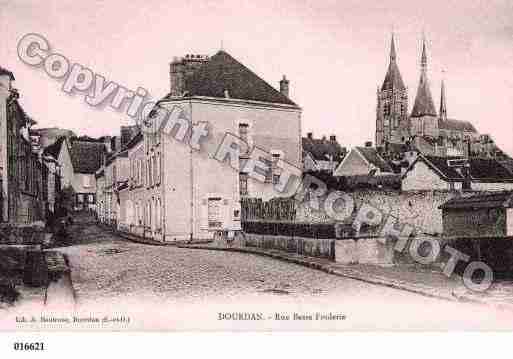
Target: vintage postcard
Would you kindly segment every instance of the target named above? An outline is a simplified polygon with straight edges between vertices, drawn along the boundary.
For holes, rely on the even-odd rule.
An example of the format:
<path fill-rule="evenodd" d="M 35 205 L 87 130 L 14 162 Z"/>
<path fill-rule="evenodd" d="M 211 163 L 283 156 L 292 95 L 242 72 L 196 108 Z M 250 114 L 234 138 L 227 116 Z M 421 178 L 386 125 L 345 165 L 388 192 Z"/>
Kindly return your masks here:
<path fill-rule="evenodd" d="M 99 1 L 0 1 L 0 332 L 206 331 L 513 331 L 513 4 L 509 1 L 397 1 L 392 3 L 362 0 L 320 1 Z M 17 350 L 44 350 L 44 343 L 19 343 Z"/>

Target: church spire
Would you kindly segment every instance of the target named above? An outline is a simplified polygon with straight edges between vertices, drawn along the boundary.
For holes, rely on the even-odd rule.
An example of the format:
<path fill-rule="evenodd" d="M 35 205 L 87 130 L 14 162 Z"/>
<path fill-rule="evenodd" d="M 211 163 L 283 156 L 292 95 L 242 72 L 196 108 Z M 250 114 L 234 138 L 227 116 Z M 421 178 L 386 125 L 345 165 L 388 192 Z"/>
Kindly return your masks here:
<path fill-rule="evenodd" d="M 387 90 L 397 89 L 402 90 L 406 89 L 403 81 L 396 61 L 397 57 L 396 53 L 395 38 L 394 33 L 392 33 L 390 49 L 390 60 L 389 65 L 385 79 L 381 88 L 382 91 Z"/>
<path fill-rule="evenodd" d="M 425 37 L 423 34 L 422 48 L 421 63 L 421 70 L 427 72 L 427 61 L 426 46 L 426 42 Z"/>
<path fill-rule="evenodd" d="M 445 87 L 444 80 L 442 77 L 441 87 L 441 91 L 440 108 L 439 115 L 441 120 L 447 120 L 447 107 L 446 102 Z"/>
<path fill-rule="evenodd" d="M 427 115 L 436 116 L 436 111 L 432 97 L 427 76 L 427 56 L 425 36 L 423 36 L 422 46 L 421 65 L 421 71 L 418 88 L 412 112 L 411 117 L 419 117 Z"/>
<path fill-rule="evenodd" d="M 392 31 L 391 40 L 390 57 L 390 62 L 395 62 L 396 60 L 396 54 L 395 43 L 394 34 Z"/>

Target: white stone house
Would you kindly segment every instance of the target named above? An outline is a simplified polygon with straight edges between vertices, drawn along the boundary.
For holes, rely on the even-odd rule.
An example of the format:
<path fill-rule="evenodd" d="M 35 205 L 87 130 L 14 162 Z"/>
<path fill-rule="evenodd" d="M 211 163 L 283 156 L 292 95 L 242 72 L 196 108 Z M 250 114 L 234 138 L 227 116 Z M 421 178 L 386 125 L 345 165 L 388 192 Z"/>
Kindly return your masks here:
<path fill-rule="evenodd" d="M 411 165 L 402 178 L 402 190 L 407 191 L 430 190 L 463 190 L 486 191 L 494 191 L 513 190 L 513 174 L 498 161 L 492 158 L 472 158 L 468 159 L 468 167 L 456 167 L 450 164 L 452 160 L 463 158 L 453 158 L 419 155 L 415 162 Z"/>
<path fill-rule="evenodd" d="M 241 197 L 256 197 L 265 200 L 282 195 L 274 190 L 273 183 L 279 180 L 280 172 L 276 165 L 280 160 L 284 160 L 301 171 L 301 109 L 288 98 L 288 80 L 282 78 L 279 92 L 223 50 L 210 58 L 194 55 L 175 60 L 171 65 L 171 93 L 158 103 L 171 113 L 179 108 L 180 118 L 171 134 L 144 135 L 143 144 L 144 161 L 140 170 L 140 158 L 133 152 L 140 151 L 140 144 L 130 150 L 131 166 L 135 175 L 143 178 L 145 190 L 138 190 L 136 201 L 139 215 L 143 213 L 145 235 L 161 240 L 172 241 L 212 238 L 215 231 L 240 229 Z M 228 160 L 221 162 L 214 158 L 220 145 L 229 136 L 234 136 L 265 151 L 267 167 L 264 183 L 253 179 L 242 170 L 248 162 L 245 153 L 234 161 L 239 164 L 236 169 L 230 166 Z M 183 141 L 179 140 L 182 127 L 189 134 L 191 124 L 207 123 L 208 135 L 202 139 L 199 149 L 189 146 L 190 135 L 186 135 Z"/>

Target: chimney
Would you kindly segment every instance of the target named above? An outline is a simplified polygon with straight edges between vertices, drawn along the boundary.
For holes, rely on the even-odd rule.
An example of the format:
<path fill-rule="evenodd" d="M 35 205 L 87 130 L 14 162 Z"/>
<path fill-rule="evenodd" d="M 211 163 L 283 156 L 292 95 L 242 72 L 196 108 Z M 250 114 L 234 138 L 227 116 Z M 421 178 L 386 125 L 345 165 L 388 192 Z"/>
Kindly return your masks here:
<path fill-rule="evenodd" d="M 209 57 L 206 55 L 199 55 L 189 54 L 184 57 L 180 58 L 175 56 L 170 64 L 170 95 L 176 97 L 182 97 L 185 91 L 185 87 L 186 79 L 193 75 L 195 71 L 201 67 L 205 63 L 209 61 Z"/>
<path fill-rule="evenodd" d="M 336 135 L 330 135 L 330 142 L 336 142 Z"/>
<path fill-rule="evenodd" d="M 322 138 L 322 142 L 326 142 L 326 138 L 327 139 L 325 135 L 323 135 Z"/>
<path fill-rule="evenodd" d="M 308 132 L 307 134 L 307 138 L 311 140 L 313 139 L 313 132 Z"/>
<path fill-rule="evenodd" d="M 365 147 L 372 147 L 372 141 L 366 141 L 365 143 Z"/>
<path fill-rule="evenodd" d="M 280 82 L 280 91 L 284 96 L 289 97 L 289 80 L 285 78 L 287 77 L 284 74 L 283 77 L 281 81 Z"/>

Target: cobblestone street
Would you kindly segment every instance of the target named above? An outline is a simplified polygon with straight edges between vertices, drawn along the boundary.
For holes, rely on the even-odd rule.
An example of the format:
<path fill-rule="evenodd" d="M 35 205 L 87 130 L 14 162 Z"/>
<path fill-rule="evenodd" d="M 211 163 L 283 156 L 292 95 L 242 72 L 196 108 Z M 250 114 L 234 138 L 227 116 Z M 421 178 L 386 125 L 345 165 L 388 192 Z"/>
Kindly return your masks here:
<path fill-rule="evenodd" d="M 249 254 L 180 248 L 173 246 L 156 246 L 129 242 L 93 224 L 74 225 L 70 246 L 58 249 L 68 255 L 72 273 L 73 285 L 77 299 L 76 312 L 83 316 L 114 312 L 132 319 L 127 329 L 177 330 L 182 329 L 231 329 L 236 330 L 259 329 L 363 330 L 376 329 L 406 330 L 439 329 L 513 329 L 513 313 L 477 305 L 444 301 L 337 276 L 294 264 Z M 318 312 L 346 315 L 346 319 L 334 321 L 276 320 L 277 312 L 292 318 L 294 313 L 305 314 Z M 262 313 L 265 321 L 219 320 L 219 313 Z"/>

